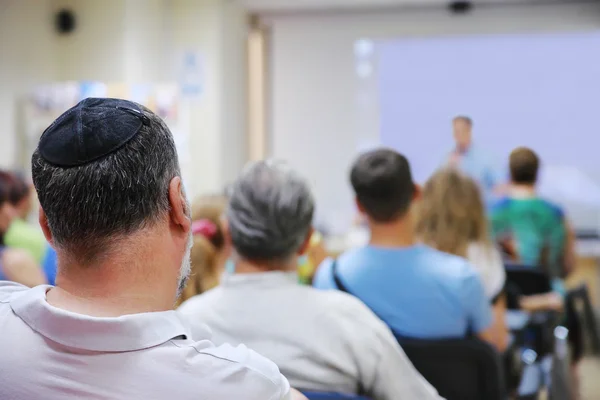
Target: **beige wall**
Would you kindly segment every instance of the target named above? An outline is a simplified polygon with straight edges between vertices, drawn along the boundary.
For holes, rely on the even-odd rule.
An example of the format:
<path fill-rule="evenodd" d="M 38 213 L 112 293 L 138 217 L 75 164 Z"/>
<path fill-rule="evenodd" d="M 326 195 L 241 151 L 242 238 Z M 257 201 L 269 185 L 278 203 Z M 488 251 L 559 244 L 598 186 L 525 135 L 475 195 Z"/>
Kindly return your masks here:
<path fill-rule="evenodd" d="M 190 143 L 193 165 L 188 172 L 188 189 L 192 195 L 221 190 L 223 184 L 233 179 L 247 158 L 246 143 L 246 71 L 245 56 L 247 25 L 245 12 L 230 1 L 220 0 L 0 0 L 0 167 L 14 166 L 15 133 L 18 128 L 15 113 L 17 99 L 36 83 L 53 81 L 86 80 L 133 83 L 138 82 L 176 81 L 181 58 L 185 51 L 195 51 L 202 57 L 204 90 L 201 96 L 184 101 L 183 110 L 189 115 Z M 60 36 L 55 33 L 53 26 L 53 13 L 62 8 L 72 9 L 77 16 L 77 28 L 72 34 Z"/>
<path fill-rule="evenodd" d="M 18 108 L 15 102 L 16 95 L 21 92 L 23 88 L 34 84 L 51 80 L 56 76 L 56 44 L 53 37 L 50 0 L 0 0 L 0 167 L 12 167 L 16 161 L 17 138 L 16 133 L 18 126 L 16 115 Z"/>

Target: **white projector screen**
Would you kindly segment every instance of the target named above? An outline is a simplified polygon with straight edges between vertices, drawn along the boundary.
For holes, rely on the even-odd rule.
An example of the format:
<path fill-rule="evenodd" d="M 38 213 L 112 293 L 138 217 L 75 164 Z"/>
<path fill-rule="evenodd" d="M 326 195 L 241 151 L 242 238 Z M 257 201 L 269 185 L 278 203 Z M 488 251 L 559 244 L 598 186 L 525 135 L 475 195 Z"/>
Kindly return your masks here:
<path fill-rule="evenodd" d="M 379 143 L 397 149 L 409 158 L 416 179 L 422 183 L 440 165 L 453 146 L 451 120 L 454 115 L 468 115 L 474 120 L 474 143 L 493 159 L 499 170 L 507 175 L 507 158 L 511 150 L 518 146 L 529 146 L 539 154 L 543 162 L 540 190 L 542 195 L 564 206 L 579 229 L 596 229 L 600 207 L 600 59 L 600 32 L 581 33 L 527 34 L 474 36 L 393 40 L 373 43 L 362 41 L 356 45 L 357 73 L 361 79 L 374 82 L 363 86 L 375 88 L 378 101 L 380 132 Z"/>

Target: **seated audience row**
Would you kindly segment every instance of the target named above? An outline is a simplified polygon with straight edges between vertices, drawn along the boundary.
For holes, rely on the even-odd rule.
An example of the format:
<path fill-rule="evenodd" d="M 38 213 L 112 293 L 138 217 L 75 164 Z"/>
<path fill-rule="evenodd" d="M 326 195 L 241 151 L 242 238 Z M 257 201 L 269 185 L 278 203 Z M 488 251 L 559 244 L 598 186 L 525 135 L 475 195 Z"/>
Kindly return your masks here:
<path fill-rule="evenodd" d="M 398 343 L 399 338 L 435 339 L 477 336 L 503 352 L 508 342 L 503 291 L 505 279 L 503 260 L 493 240 L 500 241 L 506 254 L 524 265 L 546 268 L 560 290 L 560 279 L 573 268 L 573 233 L 561 212 L 536 197 L 534 187 L 539 161 L 532 151 L 520 148 L 511 155 L 511 196 L 492 208 L 490 230 L 480 189 L 474 181 L 451 168 L 438 171 L 422 188 L 414 182 L 407 159 L 391 149 L 377 149 L 358 156 L 349 175 L 357 205 L 370 229 L 369 244 L 321 262 L 311 287 L 299 283 L 298 269 L 312 245 L 315 203 L 307 182 L 283 162 L 259 161 L 246 167 L 225 198 L 213 196 L 190 207 L 183 188 L 173 136 L 161 119 L 136 103 L 114 99 L 86 99 L 62 115 L 45 131 L 32 158 L 32 174 L 41 206 L 40 219 L 43 236 L 56 250 L 49 251 L 24 221 L 28 212 L 30 187 L 16 176 L 0 175 L 0 277 L 33 286 L 46 282 L 40 265 L 50 253 L 59 263 L 55 287 L 43 285 L 30 289 L 11 283 L 0 283 L 0 397 L 53 399 L 98 397 L 116 399 L 149 398 L 212 399 L 303 399 L 294 388 L 368 395 L 375 400 L 408 399 L 441 399 L 436 390 L 417 372 Z M 522 299 L 525 309 L 552 308 L 556 295 Z"/>
<path fill-rule="evenodd" d="M 246 344 L 275 362 L 294 387 L 313 390 L 366 394 L 375 399 L 432 399 L 439 398 L 435 390 L 418 373 L 407 358 L 390 330 L 365 305 L 350 295 L 328 291 L 320 291 L 298 283 L 298 258 L 307 251 L 312 233 L 314 200 L 306 182 L 287 166 L 276 162 L 258 162 L 247 168 L 232 189 L 226 214 L 226 237 L 233 245 L 235 264 L 235 274 L 225 276 L 219 287 L 185 302 L 178 310 L 193 323 L 207 324 L 213 332 L 216 343 Z"/>

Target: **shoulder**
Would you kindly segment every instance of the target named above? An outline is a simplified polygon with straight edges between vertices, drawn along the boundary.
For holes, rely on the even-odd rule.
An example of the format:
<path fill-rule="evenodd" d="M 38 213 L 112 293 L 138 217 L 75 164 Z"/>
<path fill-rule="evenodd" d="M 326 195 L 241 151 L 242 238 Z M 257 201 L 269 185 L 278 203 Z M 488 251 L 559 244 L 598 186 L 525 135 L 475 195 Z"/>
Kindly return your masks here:
<path fill-rule="evenodd" d="M 336 260 L 333 258 L 325 258 L 318 267 L 313 278 L 313 287 L 320 289 L 330 289 L 334 288 L 333 283 L 333 279 L 331 275 L 331 271 L 333 264 Z"/>
<path fill-rule="evenodd" d="M 504 197 L 500 199 L 499 199 L 492 203 L 489 209 L 492 214 L 496 213 L 501 212 L 509 208 L 512 203 L 512 199 L 508 197 Z"/>
<path fill-rule="evenodd" d="M 356 264 L 365 265 L 370 259 L 368 256 L 368 247 L 360 247 L 346 251 L 335 258 L 330 257 L 326 258 L 318 267 L 313 280 L 313 287 L 321 289 L 329 289 L 336 288 L 332 273 L 332 268 L 335 262 L 337 271 L 338 270 L 349 268 Z"/>
<path fill-rule="evenodd" d="M 5 250 L 2 254 L 2 260 L 5 264 L 17 267 L 27 266 L 28 265 L 35 264 L 35 260 L 28 251 L 21 249 L 10 248 Z"/>
<path fill-rule="evenodd" d="M 219 295 L 222 289 L 223 288 L 217 287 L 210 290 L 199 295 L 194 296 L 184 302 L 177 308 L 177 312 L 187 316 L 193 315 L 197 315 L 212 304 Z"/>
<path fill-rule="evenodd" d="M 336 340 L 345 341 L 348 343 L 354 343 L 361 340 L 366 343 L 372 348 L 378 345 L 381 339 L 391 337 L 391 333 L 385 323 L 377 317 L 375 313 L 358 298 L 341 291 L 333 290 L 320 291 L 315 289 L 311 289 L 317 293 L 312 294 L 313 302 L 310 304 L 316 309 L 320 309 L 319 324 L 321 326 L 337 338 Z"/>
<path fill-rule="evenodd" d="M 442 283 L 444 285 L 451 286 L 455 289 L 457 285 L 459 286 L 471 281 L 474 279 L 479 280 L 480 276 L 476 268 L 465 258 L 439 251 L 434 249 L 428 248 L 427 261 L 426 265 L 434 274 Z"/>
<path fill-rule="evenodd" d="M 311 293 L 315 300 L 321 305 L 323 310 L 328 314 L 336 316 L 350 316 L 363 315 L 370 312 L 367 306 L 360 300 L 354 296 L 337 290 L 320 291 L 315 289 L 310 289 L 315 293 Z"/>
<path fill-rule="evenodd" d="M 13 296 L 14 295 L 18 295 L 24 293 L 30 289 L 23 285 L 16 283 L 8 281 L 0 281 L 0 303 L 8 303 Z"/>
<path fill-rule="evenodd" d="M 287 380 L 280 372 L 276 364 L 243 345 L 234 347 L 228 344 L 215 346 L 209 341 L 205 340 L 185 345 L 172 341 L 176 346 L 188 350 L 187 357 L 188 370 L 193 374 L 197 372 L 199 376 L 210 374 L 214 376 L 216 380 L 232 384 L 239 390 L 239 398 L 260 399 L 284 399 L 291 389 Z"/>
<path fill-rule="evenodd" d="M 539 202 L 539 203 L 544 207 L 554 216 L 558 218 L 564 218 L 565 214 L 563 208 L 558 205 L 540 197 Z"/>
<path fill-rule="evenodd" d="M 435 249 L 428 246 L 424 246 L 423 253 L 427 266 L 442 270 L 448 270 L 451 274 L 456 275 L 456 273 L 463 273 L 473 269 L 469 263 L 465 258 L 444 252 Z"/>

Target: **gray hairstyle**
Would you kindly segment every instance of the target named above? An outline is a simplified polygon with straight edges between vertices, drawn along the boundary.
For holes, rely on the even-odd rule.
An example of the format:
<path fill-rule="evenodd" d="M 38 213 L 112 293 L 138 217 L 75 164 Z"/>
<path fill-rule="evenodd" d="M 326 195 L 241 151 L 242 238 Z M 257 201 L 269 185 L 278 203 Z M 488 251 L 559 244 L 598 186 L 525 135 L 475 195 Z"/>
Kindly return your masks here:
<path fill-rule="evenodd" d="M 259 161 L 249 165 L 232 187 L 227 212 L 230 233 L 233 245 L 237 253 L 245 259 L 259 261 L 280 261 L 288 258 L 298 251 L 310 230 L 314 212 L 314 200 L 308 185 L 304 179 L 282 162 L 270 161 Z"/>
<path fill-rule="evenodd" d="M 32 157 L 32 176 L 41 206 L 45 213 L 56 245 L 83 262 L 87 262 L 105 251 L 112 240 L 121 235 L 126 235 L 149 226 L 167 214 L 169 210 L 168 189 L 170 180 L 181 174 L 173 137 L 165 123 L 153 113 L 142 107 L 150 122 L 141 128 L 138 134 L 120 149 L 98 160 L 80 166 L 63 168 L 53 165 L 44 160 L 36 149 Z"/>

